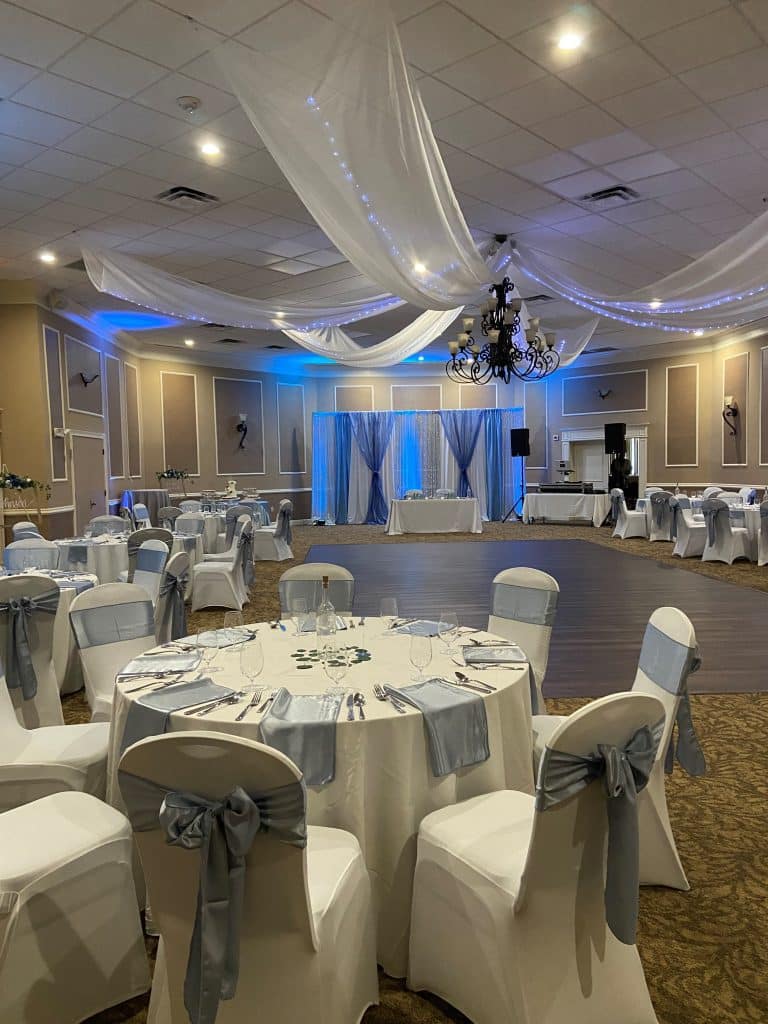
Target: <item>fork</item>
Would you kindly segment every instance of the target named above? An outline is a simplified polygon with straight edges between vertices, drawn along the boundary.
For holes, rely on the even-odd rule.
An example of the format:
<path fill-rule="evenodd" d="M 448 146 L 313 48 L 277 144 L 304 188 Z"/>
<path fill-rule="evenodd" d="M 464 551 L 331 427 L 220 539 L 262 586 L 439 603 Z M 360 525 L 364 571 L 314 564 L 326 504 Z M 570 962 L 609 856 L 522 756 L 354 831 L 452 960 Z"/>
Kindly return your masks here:
<path fill-rule="evenodd" d="M 270 695 L 258 709 L 257 708 L 258 713 L 264 713 L 271 704 L 275 698 L 275 694 L 273 691 Z"/>
<path fill-rule="evenodd" d="M 262 688 L 255 691 L 251 700 L 242 711 L 240 711 L 235 720 L 238 722 L 243 720 L 251 709 L 258 704 L 262 697 L 264 689 Z"/>
<path fill-rule="evenodd" d="M 353 693 L 349 693 L 346 700 L 347 708 L 347 721 L 354 721 L 354 715 L 355 699 Z"/>
<path fill-rule="evenodd" d="M 388 694 L 380 684 L 374 684 L 373 690 L 376 698 L 381 701 L 390 703 L 398 712 L 402 714 L 406 713 L 406 710 L 395 698 Z"/>
<path fill-rule="evenodd" d="M 360 692 L 356 692 L 354 695 L 354 704 L 357 706 L 360 720 L 365 720 L 364 706 L 366 702 L 364 695 Z"/>
<path fill-rule="evenodd" d="M 151 686 L 157 685 L 158 683 L 164 686 L 172 685 L 179 681 L 185 670 L 179 671 L 177 670 L 172 672 L 168 671 L 163 671 L 155 673 L 149 673 L 155 677 L 150 681 L 142 684 L 138 686 L 129 688 L 124 691 L 127 694 L 139 691 Z M 175 676 L 176 678 L 170 679 L 165 677 L 170 677 Z M 122 678 L 129 678 L 127 675 Z"/>

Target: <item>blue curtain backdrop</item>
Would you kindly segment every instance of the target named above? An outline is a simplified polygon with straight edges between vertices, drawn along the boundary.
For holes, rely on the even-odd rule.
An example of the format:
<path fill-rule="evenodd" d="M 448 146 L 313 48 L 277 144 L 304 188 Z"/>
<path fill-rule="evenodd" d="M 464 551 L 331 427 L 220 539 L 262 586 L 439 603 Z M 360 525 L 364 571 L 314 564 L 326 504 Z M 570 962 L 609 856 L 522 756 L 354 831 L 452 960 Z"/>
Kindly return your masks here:
<path fill-rule="evenodd" d="M 391 440 L 394 427 L 393 413 L 381 412 L 379 413 L 349 413 L 352 432 L 368 468 L 371 472 L 371 480 L 367 512 L 365 522 L 369 524 L 385 524 L 388 516 L 388 503 L 385 498 L 381 481 L 381 471 L 384 458 Z"/>
<path fill-rule="evenodd" d="M 336 463 L 335 486 L 335 522 L 339 524 L 346 524 L 348 520 L 348 505 L 352 432 L 352 427 L 349 413 L 341 413 L 335 419 L 335 441 Z"/>
<path fill-rule="evenodd" d="M 473 458 L 483 420 L 482 410 L 440 410 L 439 415 L 449 447 L 456 460 L 460 473 L 457 491 L 458 497 L 473 496 L 467 471 Z"/>
<path fill-rule="evenodd" d="M 488 519 L 494 521 L 501 520 L 505 514 L 504 481 L 504 446 L 505 440 L 502 421 L 502 413 L 500 409 L 488 410 L 484 417 L 485 439 L 486 473 L 486 498 Z"/>

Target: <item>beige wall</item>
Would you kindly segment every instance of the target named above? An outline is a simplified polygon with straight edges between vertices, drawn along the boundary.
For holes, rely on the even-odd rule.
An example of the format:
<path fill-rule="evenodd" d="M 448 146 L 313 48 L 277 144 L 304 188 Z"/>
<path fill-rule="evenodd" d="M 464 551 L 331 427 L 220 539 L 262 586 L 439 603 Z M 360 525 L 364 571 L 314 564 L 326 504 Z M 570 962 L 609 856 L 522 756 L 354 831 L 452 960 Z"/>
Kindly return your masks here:
<path fill-rule="evenodd" d="M 512 384 L 460 385 L 453 382 L 441 370 L 410 376 L 400 374 L 368 376 L 359 372 L 352 372 L 320 376 L 316 379 L 318 411 L 385 411 L 409 408 L 450 409 L 488 407 L 507 408 L 522 404 L 522 399 Z M 404 405 L 400 399 L 404 394 L 417 399 L 420 392 L 424 398 L 423 405 L 416 404 Z M 440 388 L 440 405 L 435 399 Z M 342 389 L 337 400 L 336 387 Z M 417 390 L 404 392 L 403 388 Z"/>

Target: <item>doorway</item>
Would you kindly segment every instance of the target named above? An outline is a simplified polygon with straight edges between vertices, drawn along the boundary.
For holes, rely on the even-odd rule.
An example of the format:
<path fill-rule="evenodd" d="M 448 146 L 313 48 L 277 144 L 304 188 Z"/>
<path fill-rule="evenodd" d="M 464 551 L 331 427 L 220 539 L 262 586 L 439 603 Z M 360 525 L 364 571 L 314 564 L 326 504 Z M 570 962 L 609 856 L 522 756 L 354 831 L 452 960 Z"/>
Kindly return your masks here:
<path fill-rule="evenodd" d="M 94 434 L 72 431 L 71 436 L 73 501 L 75 512 L 75 529 L 78 534 L 82 534 L 92 517 L 107 513 L 107 471 L 105 453 L 105 439 L 103 434 Z"/>
<path fill-rule="evenodd" d="M 580 441 L 571 444 L 573 475 L 574 480 L 593 484 L 596 489 L 606 489 L 608 480 L 609 457 L 605 455 L 603 442 L 593 441 Z"/>

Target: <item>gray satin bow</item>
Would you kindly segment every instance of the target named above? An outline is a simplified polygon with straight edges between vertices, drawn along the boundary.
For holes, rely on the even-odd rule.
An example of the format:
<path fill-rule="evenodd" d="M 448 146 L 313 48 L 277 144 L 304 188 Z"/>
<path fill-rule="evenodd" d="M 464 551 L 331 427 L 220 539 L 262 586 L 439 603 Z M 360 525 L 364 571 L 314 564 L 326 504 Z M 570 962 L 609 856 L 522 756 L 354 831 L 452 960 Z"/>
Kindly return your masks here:
<path fill-rule="evenodd" d="M 191 793 L 170 791 L 142 778 L 120 771 L 119 783 L 134 831 L 147 831 L 160 828 L 169 844 L 189 850 L 199 850 L 200 862 L 196 917 L 190 945 L 184 989 L 184 1002 L 192 1024 L 215 1024 L 220 1000 L 232 999 L 236 993 L 239 970 L 240 926 L 245 893 L 246 857 L 255 838 L 259 833 L 271 832 L 279 841 L 301 848 L 306 847 L 306 791 L 301 781 L 250 796 L 239 785 L 220 801 L 210 800 Z"/>
<path fill-rule="evenodd" d="M 621 511 L 621 504 L 623 496 L 623 492 L 615 493 L 612 490 L 611 495 L 611 517 L 614 524 L 618 521 Z"/>
<path fill-rule="evenodd" d="M 669 502 L 671 513 L 670 540 L 676 540 L 678 535 L 678 516 L 682 507 L 680 504 L 678 499 L 673 497 Z"/>
<path fill-rule="evenodd" d="M 292 542 L 291 513 L 285 509 L 281 509 L 278 514 L 275 535 L 276 539 L 284 539 L 289 546 Z"/>
<path fill-rule="evenodd" d="M 716 521 L 718 516 L 723 513 L 729 514 L 727 505 L 719 499 L 705 499 L 702 503 L 701 509 L 706 522 L 708 534 L 708 540 L 709 546 L 713 546 L 716 541 Z"/>
<path fill-rule="evenodd" d="M 706 774 L 707 769 L 705 757 L 694 726 L 686 680 L 683 682 L 673 730 L 665 757 L 665 773 L 672 774 L 675 759 L 687 774 L 698 777 Z M 701 665 L 701 659 L 696 653 L 691 663 L 689 674 L 698 671 Z"/>
<path fill-rule="evenodd" d="M 661 528 L 663 524 L 664 510 L 667 500 L 666 495 L 659 496 L 658 493 L 653 493 L 650 498 L 652 510 L 657 528 Z"/>
<path fill-rule="evenodd" d="M 607 925 L 618 940 L 629 945 L 635 945 L 639 899 L 639 831 L 636 795 L 645 788 L 649 780 L 664 727 L 664 718 L 651 728 L 644 726 L 635 733 L 623 748 L 599 744 L 597 753 L 585 757 L 547 748 L 543 757 L 536 794 L 537 811 L 545 811 L 576 795 L 598 778 L 602 778 L 607 796 L 608 834 L 608 850 L 604 900 Z"/>
<path fill-rule="evenodd" d="M 252 537 L 250 531 L 244 530 L 241 535 L 238 544 L 242 561 L 243 579 L 247 589 L 251 587 L 255 578 L 252 550 Z"/>
<path fill-rule="evenodd" d="M 168 572 L 164 574 L 159 593 L 159 597 L 168 597 L 170 608 L 170 617 L 171 621 L 170 636 L 172 641 L 188 635 L 185 599 L 186 588 L 189 580 L 189 572 L 185 571 L 177 575 Z"/>
<path fill-rule="evenodd" d="M 10 620 L 7 632 L 6 658 L 4 663 L 6 682 L 9 690 L 21 688 L 24 701 L 32 699 L 37 695 L 38 682 L 32 658 L 28 628 L 32 615 L 37 612 L 55 615 L 59 604 L 60 594 L 58 586 L 35 597 L 24 596 L 0 603 L 0 614 L 4 613 L 8 615 Z"/>

